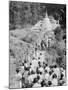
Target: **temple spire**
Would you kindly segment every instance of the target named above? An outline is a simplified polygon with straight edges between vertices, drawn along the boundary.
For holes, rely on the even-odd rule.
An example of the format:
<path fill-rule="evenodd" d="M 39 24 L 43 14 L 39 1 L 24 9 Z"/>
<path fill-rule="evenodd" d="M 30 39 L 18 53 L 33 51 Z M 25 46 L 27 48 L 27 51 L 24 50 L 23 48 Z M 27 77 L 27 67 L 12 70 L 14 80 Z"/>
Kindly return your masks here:
<path fill-rule="evenodd" d="M 48 16 L 47 12 L 46 10 L 45 18 L 44 18 L 42 26 L 42 30 L 48 31 L 52 30 L 52 26 Z"/>

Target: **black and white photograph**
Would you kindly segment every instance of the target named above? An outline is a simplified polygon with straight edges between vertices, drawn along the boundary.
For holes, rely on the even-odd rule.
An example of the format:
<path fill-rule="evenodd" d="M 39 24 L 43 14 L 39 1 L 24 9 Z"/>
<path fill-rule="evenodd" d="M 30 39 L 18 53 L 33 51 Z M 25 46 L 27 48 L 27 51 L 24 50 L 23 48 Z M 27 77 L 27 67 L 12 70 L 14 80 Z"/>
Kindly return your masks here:
<path fill-rule="evenodd" d="M 9 88 L 12 89 L 29 88 L 54 87 L 62 86 L 66 86 L 67 84 L 66 65 L 67 67 L 66 62 L 66 4 L 46 3 L 34 2 L 16 1 L 12 1 L 10 0 L 9 3 Z"/>

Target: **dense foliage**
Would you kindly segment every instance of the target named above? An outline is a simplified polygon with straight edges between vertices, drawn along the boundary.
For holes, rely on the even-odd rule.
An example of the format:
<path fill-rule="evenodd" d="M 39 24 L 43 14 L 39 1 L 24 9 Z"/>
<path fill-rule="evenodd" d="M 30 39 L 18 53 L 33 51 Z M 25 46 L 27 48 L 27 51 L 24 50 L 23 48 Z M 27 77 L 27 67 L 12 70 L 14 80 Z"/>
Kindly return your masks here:
<path fill-rule="evenodd" d="M 44 16 L 45 18 L 46 9 L 49 15 L 52 15 L 56 18 L 54 19 L 58 19 L 59 17 L 60 21 L 60 23 L 64 26 L 62 27 L 66 27 L 66 6 L 64 5 L 57 4 L 59 5 L 55 4 L 50 4 L 40 3 L 36 3 L 28 2 L 30 3 L 26 2 L 23 2 L 19 1 L 21 2 L 16 1 L 12 2 L 14 1 L 10 1 L 9 4 L 9 24 L 10 22 L 9 26 L 11 26 L 8 28 L 13 29 L 25 27 L 27 24 L 33 25 L 36 24 L 39 20 L 43 19 Z"/>

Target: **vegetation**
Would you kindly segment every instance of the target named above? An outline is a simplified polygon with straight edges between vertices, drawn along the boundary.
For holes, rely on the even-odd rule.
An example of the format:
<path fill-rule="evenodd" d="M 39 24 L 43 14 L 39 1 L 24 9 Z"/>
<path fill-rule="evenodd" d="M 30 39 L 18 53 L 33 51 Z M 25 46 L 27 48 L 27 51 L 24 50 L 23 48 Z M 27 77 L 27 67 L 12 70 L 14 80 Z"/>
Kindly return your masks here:
<path fill-rule="evenodd" d="M 26 27 L 27 24 L 33 25 L 37 23 L 37 22 L 45 17 L 46 9 L 48 13 L 48 15 L 53 15 L 55 19 L 58 19 L 59 17 L 60 21 L 60 22 L 65 29 L 66 25 L 66 6 L 62 4 L 60 5 L 61 4 L 56 5 L 58 4 L 50 4 L 40 3 L 36 3 L 28 2 L 30 3 L 26 2 L 23 2 L 19 1 L 21 2 L 15 1 L 9 1 L 9 27 L 10 31 L 12 28 L 13 30 L 17 28 L 21 28 Z"/>

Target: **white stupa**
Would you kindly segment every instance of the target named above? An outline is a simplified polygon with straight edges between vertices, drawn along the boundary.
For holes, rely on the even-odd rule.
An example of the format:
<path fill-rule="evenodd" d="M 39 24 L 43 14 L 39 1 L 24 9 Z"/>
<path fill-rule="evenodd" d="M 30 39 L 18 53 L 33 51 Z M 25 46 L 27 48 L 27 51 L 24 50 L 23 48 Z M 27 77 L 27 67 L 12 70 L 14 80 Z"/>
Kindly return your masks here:
<path fill-rule="evenodd" d="M 42 20 L 41 20 L 37 23 L 30 29 L 33 31 L 45 31 L 43 30 L 48 31 L 52 30 L 52 26 L 49 18 L 47 12 L 46 13 L 45 18 Z"/>
<path fill-rule="evenodd" d="M 52 24 L 51 23 L 48 15 L 46 11 L 46 14 L 44 20 L 43 18 L 42 25 L 42 29 L 39 36 L 41 39 L 42 40 L 45 33 L 46 36 L 48 31 L 48 33 L 52 32 Z M 40 40 L 40 42 L 41 42 L 41 41 Z"/>
<path fill-rule="evenodd" d="M 52 30 L 52 26 L 49 18 L 47 13 L 47 11 L 44 19 L 42 23 L 42 31 L 48 31 Z"/>

